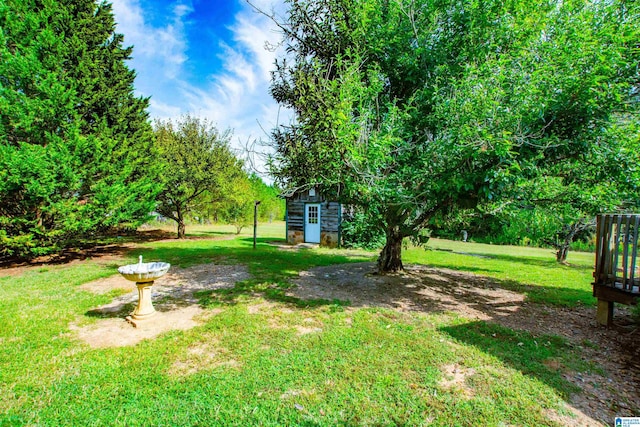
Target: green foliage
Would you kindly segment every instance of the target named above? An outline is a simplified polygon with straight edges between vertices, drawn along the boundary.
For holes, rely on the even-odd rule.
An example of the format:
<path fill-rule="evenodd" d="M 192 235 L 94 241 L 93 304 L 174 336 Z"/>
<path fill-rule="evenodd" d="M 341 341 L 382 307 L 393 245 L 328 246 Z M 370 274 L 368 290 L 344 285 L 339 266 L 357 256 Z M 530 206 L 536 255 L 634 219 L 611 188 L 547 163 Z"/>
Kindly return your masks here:
<path fill-rule="evenodd" d="M 259 200 L 261 202 L 258 210 L 258 217 L 260 221 L 269 222 L 277 220 L 284 220 L 285 214 L 285 199 L 280 197 L 280 191 L 275 185 L 268 185 L 258 176 L 254 174 L 250 174 L 249 179 L 255 196 L 255 200 Z"/>
<path fill-rule="evenodd" d="M 160 163 L 163 169 L 162 178 L 164 188 L 158 197 L 157 211 L 164 216 L 176 221 L 178 228 L 177 233 L 179 238 L 185 238 L 185 223 L 186 215 L 200 206 L 221 201 L 233 193 L 233 184 L 243 176 L 242 163 L 234 154 L 229 146 L 230 130 L 221 132 L 206 120 L 187 115 L 174 124 L 171 120 L 155 122 L 156 147 L 160 155 Z"/>
<path fill-rule="evenodd" d="M 595 216 L 600 213 L 613 212 L 634 212 L 639 208 L 640 180 L 637 164 L 640 160 L 640 134 L 637 124 L 622 116 L 616 116 L 614 123 L 601 137 L 606 143 L 599 141 L 587 148 L 579 159 L 569 157 L 558 161 L 552 166 L 535 170 L 515 182 L 509 190 L 511 200 L 481 203 L 475 211 L 456 211 L 438 221 L 438 236 L 458 238 L 461 228 L 469 229 L 476 240 L 504 244 L 550 246 L 556 249 L 557 260 L 563 262 L 569 249 L 594 250 L 594 244 L 590 241 L 595 229 Z"/>
<path fill-rule="evenodd" d="M 280 24 L 289 54 L 286 60 L 278 61 L 272 85 L 273 98 L 296 111 L 296 122 L 274 131 L 275 154 L 270 165 L 283 186 L 321 185 L 326 194 L 332 193 L 345 203 L 377 208 L 388 240 L 378 266 L 384 271 L 402 268 L 400 253 L 402 238 L 417 235 L 437 214 L 512 195 L 514 186 L 523 179 L 539 176 L 541 171 L 572 158 L 577 165 L 590 158 L 595 145 L 609 151 L 608 130 L 618 122 L 616 115 L 634 114 L 639 103 L 630 101 L 636 94 L 638 51 L 637 5 L 624 2 L 574 2 L 432 1 L 325 0 L 319 1 L 291 1 L 287 22 Z"/>
<path fill-rule="evenodd" d="M 631 312 L 632 316 L 636 323 L 640 324 L 640 304 L 637 304 L 632 307 Z"/>
<path fill-rule="evenodd" d="M 236 229 L 236 234 L 240 234 L 243 228 L 252 223 L 254 218 L 254 209 L 256 201 L 258 201 L 256 191 L 247 175 L 243 174 L 237 177 L 231 185 L 229 193 L 219 202 L 219 206 L 220 217 L 223 221 L 234 225 Z"/>
<path fill-rule="evenodd" d="M 348 248 L 379 249 L 384 246 L 385 240 L 384 230 L 380 225 L 381 223 L 380 218 L 374 215 L 372 210 L 366 210 L 360 207 L 353 206 L 348 209 L 344 209 L 341 227 L 341 234 L 343 246 Z"/>
<path fill-rule="evenodd" d="M 236 227 L 237 235 L 241 232 L 243 228 L 253 223 L 255 203 L 259 201 L 257 213 L 259 221 L 266 221 L 270 222 L 276 219 L 281 220 L 284 215 L 284 200 L 278 197 L 279 193 L 275 187 L 266 185 L 259 176 L 252 174 L 245 174 L 239 176 L 232 182 L 230 191 L 221 201 L 216 204 L 216 212 L 222 221 L 232 224 Z"/>
<path fill-rule="evenodd" d="M 115 23 L 110 5 L 87 0 L 72 2 L 9 1 L 0 2 L 0 220 L 3 225 L 0 255 L 28 257 L 59 250 L 76 238 L 115 227 L 140 224 L 153 208 L 155 195 L 159 189 L 155 179 L 154 157 L 151 148 L 152 135 L 146 111 L 148 100 L 134 97 L 133 84 L 135 74 L 124 62 L 131 57 L 131 48 L 122 48 L 123 36 L 114 33 Z"/>

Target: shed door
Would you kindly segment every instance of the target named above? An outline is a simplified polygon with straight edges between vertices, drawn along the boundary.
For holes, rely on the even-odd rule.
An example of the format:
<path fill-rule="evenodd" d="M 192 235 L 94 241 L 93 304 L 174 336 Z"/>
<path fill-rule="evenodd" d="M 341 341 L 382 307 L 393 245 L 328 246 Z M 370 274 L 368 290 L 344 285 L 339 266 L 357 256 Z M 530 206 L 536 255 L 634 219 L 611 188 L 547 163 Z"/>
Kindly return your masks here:
<path fill-rule="evenodd" d="M 320 204 L 306 204 L 305 207 L 305 242 L 314 243 L 320 243 L 320 223 L 321 225 L 320 216 Z"/>

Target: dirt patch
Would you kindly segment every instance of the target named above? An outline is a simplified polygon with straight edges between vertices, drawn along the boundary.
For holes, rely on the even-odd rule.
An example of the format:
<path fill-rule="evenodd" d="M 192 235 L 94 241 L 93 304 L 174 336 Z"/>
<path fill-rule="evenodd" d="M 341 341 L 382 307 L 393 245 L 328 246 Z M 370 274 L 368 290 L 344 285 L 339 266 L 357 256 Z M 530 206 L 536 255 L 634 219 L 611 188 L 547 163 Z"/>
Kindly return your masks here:
<path fill-rule="evenodd" d="M 446 365 L 442 368 L 443 376 L 439 383 L 440 387 L 446 390 L 455 390 L 460 396 L 467 397 L 473 397 L 474 393 L 473 389 L 467 384 L 466 379 L 475 374 L 475 370 L 472 368 L 466 368 L 456 364 L 449 364 L 451 365 Z"/>
<path fill-rule="evenodd" d="M 637 398 L 640 394 L 640 334 L 637 325 L 632 324 L 627 307 L 616 305 L 616 324 L 610 328 L 600 326 L 595 319 L 595 307 L 562 308 L 527 303 L 523 294 L 504 289 L 492 279 L 458 271 L 422 266 L 406 266 L 404 272 L 380 276 L 375 274 L 375 263 L 356 263 L 320 267 L 301 273 L 289 295 L 304 299 L 348 300 L 353 307 L 382 307 L 402 311 L 431 313 L 452 312 L 469 319 L 496 323 L 511 329 L 528 331 L 534 335 L 555 335 L 566 338 L 570 344 L 580 351 L 584 359 L 595 362 L 605 372 L 601 375 L 593 373 L 565 372 L 564 378 L 581 388 L 583 392 L 573 396 L 566 411 L 574 416 L 557 415 L 557 420 L 572 420 L 570 424 L 589 425 L 610 424 L 615 416 L 639 416 L 640 404 Z M 555 363 L 560 372 L 565 367 L 551 359 L 547 365 L 551 370 Z"/>
<path fill-rule="evenodd" d="M 594 427 L 594 425 L 603 425 L 587 415 L 577 408 L 566 403 L 563 408 L 562 414 L 554 410 L 547 410 L 545 414 L 550 420 L 564 426 L 587 427 Z M 604 423 L 604 425 L 611 425 L 610 421 L 609 423 Z"/>
<path fill-rule="evenodd" d="M 274 246 L 281 250 L 288 251 L 296 251 L 302 249 L 317 249 L 320 245 L 316 243 L 305 243 L 291 244 L 287 242 L 279 241 L 270 241 L 272 242 L 267 242 L 269 245 Z"/>
<path fill-rule="evenodd" d="M 207 316 L 215 315 L 222 310 L 203 310 L 199 305 L 198 292 L 233 287 L 236 282 L 251 278 L 244 266 L 204 264 L 188 268 L 173 268 L 164 276 L 155 282 L 152 292 L 152 300 L 157 314 L 146 321 L 137 321 L 137 328 L 124 320 L 134 309 L 138 300 L 138 294 L 134 284 L 118 275 L 84 284 L 79 289 L 100 294 L 104 294 L 116 289 L 129 289 L 130 292 L 115 299 L 110 303 L 89 311 L 86 315 L 100 318 L 96 323 L 81 328 L 71 324 L 71 329 L 76 332 L 78 337 L 93 347 L 104 347 L 133 345 L 144 339 L 149 339 L 167 331 L 189 329 L 199 324 Z"/>
<path fill-rule="evenodd" d="M 184 376 L 193 374 L 205 369 L 210 369 L 223 366 L 233 368 L 239 368 L 241 365 L 237 360 L 227 357 L 228 351 L 220 346 L 214 338 L 205 343 L 201 343 L 197 345 L 188 348 L 185 355 L 175 362 L 171 368 L 170 373 L 177 376 Z"/>
<path fill-rule="evenodd" d="M 120 274 L 106 278 L 100 279 L 82 284 L 79 289 L 87 291 L 96 294 L 103 295 L 115 290 L 124 291 L 131 291 L 134 286 L 130 281 L 125 280 Z"/>
<path fill-rule="evenodd" d="M 280 399 L 286 400 L 290 399 L 294 399 L 298 397 L 307 397 L 315 395 L 316 393 L 315 389 L 308 390 L 300 389 L 289 389 L 280 395 Z"/>
<path fill-rule="evenodd" d="M 187 268 L 171 267 L 170 271 L 154 283 L 152 290 L 152 298 L 153 304 L 157 311 L 169 311 L 181 306 L 188 306 L 197 304 L 199 300 L 196 295 L 198 292 L 225 288 L 232 288 L 236 282 L 249 279 L 250 275 L 244 266 L 232 265 L 202 264 Z M 137 303 L 138 294 L 134 284 L 119 275 L 115 275 L 109 278 L 101 279 L 83 284 L 78 288 L 100 294 L 104 294 L 116 289 L 130 289 L 129 293 L 116 299 L 111 303 L 91 311 L 90 313 L 98 317 L 102 315 L 111 315 L 116 316 L 126 312 L 132 304 Z"/>
<path fill-rule="evenodd" d="M 260 314 L 268 313 L 269 311 L 273 310 L 276 305 L 275 303 L 264 301 L 261 302 L 256 304 L 252 304 L 247 307 L 247 309 L 248 313 L 253 315 Z"/>
<path fill-rule="evenodd" d="M 301 325 L 297 325 L 295 326 L 297 333 L 297 335 L 304 335 L 322 332 L 322 328 L 317 327 L 305 326 Z"/>
<path fill-rule="evenodd" d="M 405 311 L 440 312 L 454 312 L 470 319 L 483 320 L 490 320 L 496 317 L 511 316 L 523 305 L 525 298 L 523 294 L 502 289 L 489 279 L 452 270 L 440 269 L 432 269 L 422 266 L 407 266 L 404 272 L 382 276 L 374 274 L 376 264 L 367 262 L 320 267 L 300 273 L 300 278 L 294 282 L 297 286 L 289 295 L 304 299 L 335 299 L 347 301 L 354 307 L 382 307 Z"/>
<path fill-rule="evenodd" d="M 70 330 L 76 333 L 79 338 L 93 348 L 118 347 L 134 345 L 145 339 L 152 339 L 165 332 L 172 330 L 188 330 L 200 324 L 195 319 L 203 312 L 203 308 L 192 306 L 170 312 L 158 313 L 150 321 L 135 327 L 122 318 L 116 318 L 102 319 L 95 324 L 83 327 L 79 327 L 73 324 L 70 326 Z"/>

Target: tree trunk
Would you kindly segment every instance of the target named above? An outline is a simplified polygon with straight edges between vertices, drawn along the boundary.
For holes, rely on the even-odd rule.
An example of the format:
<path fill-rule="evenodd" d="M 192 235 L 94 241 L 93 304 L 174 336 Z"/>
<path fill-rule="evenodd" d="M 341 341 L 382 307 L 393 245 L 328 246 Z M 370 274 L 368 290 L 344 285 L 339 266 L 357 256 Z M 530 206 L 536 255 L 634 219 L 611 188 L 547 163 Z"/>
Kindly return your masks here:
<path fill-rule="evenodd" d="M 177 236 L 180 240 L 181 239 L 185 238 L 186 232 L 186 227 L 183 219 L 178 220 Z"/>
<path fill-rule="evenodd" d="M 181 210 L 177 210 L 176 215 L 176 220 L 178 225 L 177 230 L 177 235 L 178 239 L 184 239 L 186 234 L 186 226 L 184 220 L 183 214 Z"/>
<path fill-rule="evenodd" d="M 557 262 L 561 263 L 565 263 L 567 258 L 568 252 L 571 244 L 574 240 L 577 233 L 586 229 L 591 225 L 584 220 L 579 220 L 578 222 L 574 223 L 569 226 L 566 234 L 562 243 L 558 245 L 556 255 Z"/>
<path fill-rule="evenodd" d="M 378 266 L 378 273 L 382 274 L 389 272 L 395 272 L 403 270 L 403 266 L 401 257 L 403 236 L 397 229 L 397 227 L 392 228 L 387 230 L 386 235 L 386 242 L 384 247 L 380 253 L 377 264 Z"/>
<path fill-rule="evenodd" d="M 562 263 L 566 262 L 567 257 L 569 248 L 569 245 L 564 244 L 566 245 L 561 245 L 558 249 L 556 253 L 556 259 L 558 263 Z"/>

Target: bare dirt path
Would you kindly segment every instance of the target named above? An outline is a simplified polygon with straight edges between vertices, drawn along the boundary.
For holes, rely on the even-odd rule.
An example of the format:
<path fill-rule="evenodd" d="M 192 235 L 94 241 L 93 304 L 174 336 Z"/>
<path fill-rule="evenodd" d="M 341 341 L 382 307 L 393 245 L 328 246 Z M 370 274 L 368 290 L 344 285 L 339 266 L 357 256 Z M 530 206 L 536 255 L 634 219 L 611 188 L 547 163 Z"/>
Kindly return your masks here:
<path fill-rule="evenodd" d="M 605 374 L 564 372 L 563 376 L 583 390 L 571 402 L 579 419 L 571 421 L 573 425 L 593 425 L 596 420 L 610 426 L 616 416 L 640 416 L 640 332 L 630 319 L 628 309 L 616 306 L 616 324 L 611 328 L 601 327 L 595 320 L 595 309 L 591 307 L 561 308 L 527 303 L 523 294 L 500 288 L 492 279 L 458 271 L 414 265 L 406 267 L 404 272 L 382 276 L 373 274 L 376 266 L 372 263 L 356 263 L 315 268 L 301 273 L 289 295 L 305 299 L 314 298 L 348 300 L 352 307 L 383 307 L 396 310 L 427 313 L 452 312 L 469 319 L 491 322 L 513 329 L 527 331 L 535 336 L 554 335 L 566 338 L 583 356 L 585 360 L 593 361 L 603 369 Z"/>

